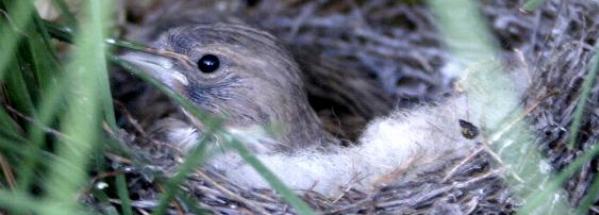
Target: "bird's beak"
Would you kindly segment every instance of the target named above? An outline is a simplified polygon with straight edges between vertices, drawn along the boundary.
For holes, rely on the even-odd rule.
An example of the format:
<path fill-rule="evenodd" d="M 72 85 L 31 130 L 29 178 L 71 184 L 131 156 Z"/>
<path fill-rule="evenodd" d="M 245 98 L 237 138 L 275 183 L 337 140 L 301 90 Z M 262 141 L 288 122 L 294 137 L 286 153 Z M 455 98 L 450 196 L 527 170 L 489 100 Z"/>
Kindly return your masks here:
<path fill-rule="evenodd" d="M 142 52 L 131 52 L 121 55 L 122 59 L 138 67 L 146 72 L 150 76 L 156 79 L 164 84 L 170 88 L 176 90 L 183 86 L 187 86 L 189 82 L 187 78 L 184 74 L 179 71 L 181 68 L 177 65 L 177 61 L 173 58 L 162 56 L 155 54 L 148 53 Z"/>
<path fill-rule="evenodd" d="M 164 84 L 176 92 L 181 93 L 185 87 L 189 85 L 189 81 L 184 72 L 189 70 L 188 60 L 182 55 L 170 52 L 166 56 L 164 55 L 142 52 L 129 52 L 120 56 L 121 59 L 141 69 L 148 75 Z M 183 109 L 185 114 L 197 128 L 202 128 L 204 125 L 200 121 Z"/>

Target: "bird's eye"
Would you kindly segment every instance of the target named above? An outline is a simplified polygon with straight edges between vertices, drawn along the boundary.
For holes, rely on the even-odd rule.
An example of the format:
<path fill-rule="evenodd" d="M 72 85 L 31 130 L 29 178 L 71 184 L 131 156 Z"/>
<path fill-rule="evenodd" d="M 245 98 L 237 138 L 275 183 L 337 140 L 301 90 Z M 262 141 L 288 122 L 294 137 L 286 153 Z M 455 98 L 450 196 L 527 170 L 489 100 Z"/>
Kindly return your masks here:
<path fill-rule="evenodd" d="M 199 70 L 205 73 L 211 73 L 215 71 L 219 68 L 220 63 L 218 57 L 214 55 L 210 54 L 207 54 L 203 56 L 198 60 L 197 65 Z"/>

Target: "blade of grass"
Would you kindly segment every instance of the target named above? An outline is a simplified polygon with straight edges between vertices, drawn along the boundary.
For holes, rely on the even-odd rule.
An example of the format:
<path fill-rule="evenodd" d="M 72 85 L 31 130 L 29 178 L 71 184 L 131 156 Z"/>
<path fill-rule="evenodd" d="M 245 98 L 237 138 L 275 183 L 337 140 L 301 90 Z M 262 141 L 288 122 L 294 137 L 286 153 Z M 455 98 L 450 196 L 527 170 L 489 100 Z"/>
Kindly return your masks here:
<path fill-rule="evenodd" d="M 47 29 L 49 34 L 55 39 L 68 43 L 73 43 L 73 34 L 74 32 L 72 28 L 56 24 L 43 20 L 42 19 L 45 28 Z M 143 49 L 143 46 L 130 43 L 126 41 L 121 41 L 109 38 L 110 39 L 105 39 L 107 45 L 111 45 L 117 47 L 125 47 Z M 124 154 L 131 154 L 129 149 L 123 148 L 124 146 L 115 142 L 114 139 L 109 138 L 105 141 L 110 148 L 107 149 L 111 150 L 115 150 L 123 155 Z M 58 98 L 57 96 L 65 93 L 57 89 L 58 95 L 52 98 Z M 41 110 L 46 110 L 42 104 Z M 46 115 L 40 114 L 40 118 L 42 118 Z M 60 81 L 60 77 L 58 83 L 64 83 L 64 81 Z M 56 100 L 54 99 L 48 99 L 51 102 Z M 52 105 L 48 105 L 48 107 L 55 107 Z M 113 129 L 115 128 L 111 128 L 112 131 L 117 131 Z M 107 101 L 106 103 L 109 103 L 108 98 Z M 41 120 L 45 123 L 47 121 Z M 54 93 L 49 95 L 55 95 Z M 62 102 L 58 102 L 59 105 Z M 113 117 L 107 117 L 110 118 L 115 118 Z M 111 113 L 107 115 L 112 115 Z M 56 104 L 56 102 L 53 103 Z"/>
<path fill-rule="evenodd" d="M 131 205 L 131 201 L 129 197 L 129 194 L 125 175 L 121 174 L 120 174 L 116 176 L 116 181 L 117 193 L 121 202 L 121 209 L 123 213 L 123 215 L 132 215 L 133 213 Z"/>
<path fill-rule="evenodd" d="M 595 176 L 592 183 L 589 188 L 588 187 L 587 193 L 581 201 L 575 213 L 576 214 L 588 214 L 591 207 L 597 198 L 599 194 L 599 177 Z"/>
<path fill-rule="evenodd" d="M 440 0 L 428 0 L 429 4 L 434 11 L 438 18 L 439 27 L 443 34 L 445 43 L 452 52 L 457 58 L 458 62 L 463 63 L 481 62 L 490 59 L 494 59 L 496 55 L 496 44 L 482 16 L 478 11 L 479 6 L 476 1 L 462 0 L 454 0 L 450 1 Z"/>
<path fill-rule="evenodd" d="M 4 190 L 0 190 L 0 208 L 8 211 L 13 213 L 9 214 L 29 214 L 33 213 L 40 214 L 41 208 L 42 208 L 38 201 L 25 193 L 13 192 L 8 192 Z"/>
<path fill-rule="evenodd" d="M 192 214 L 210 214 L 210 211 L 201 208 L 197 205 L 197 201 L 190 198 L 186 195 L 182 194 L 178 194 L 180 195 L 177 195 L 177 199 L 179 199 L 182 203 L 189 211 Z"/>
<path fill-rule="evenodd" d="M 57 147 L 57 153 L 62 159 L 54 163 L 45 186 L 48 194 L 45 200 L 53 206 L 60 205 L 63 207 L 47 207 L 43 214 L 75 214 L 78 210 L 78 204 L 76 198 L 87 177 L 86 167 L 89 162 L 89 157 L 96 142 L 100 129 L 99 118 L 103 107 L 104 93 L 109 89 L 99 89 L 107 86 L 97 81 L 106 81 L 107 74 L 106 51 L 103 43 L 107 21 L 109 17 L 108 6 L 112 1 L 98 0 L 90 0 L 85 3 L 84 11 L 87 16 L 86 22 L 82 24 L 82 31 L 75 40 L 79 47 L 74 56 L 72 64 L 67 68 L 69 91 L 72 95 L 68 110 L 63 120 L 62 131 L 74 141 L 62 141 Z"/>
<path fill-rule="evenodd" d="M 10 152 L 11 155 L 19 156 L 19 157 L 24 155 L 25 153 L 23 149 L 18 145 L 23 144 L 23 142 L 27 142 L 27 140 L 21 137 L 16 138 L 10 135 L 8 135 L 0 131 L 0 148 L 1 150 L 6 152 Z M 38 149 L 40 151 L 36 154 L 39 154 L 41 159 L 48 162 L 42 164 L 48 165 L 51 161 L 56 160 L 56 156 L 54 154 Z"/>
<path fill-rule="evenodd" d="M 0 130 L 7 131 L 11 133 L 17 134 L 20 133 L 18 129 L 17 128 L 18 125 L 17 124 L 6 112 L 3 108 L 0 108 Z"/>
<path fill-rule="evenodd" d="M 155 210 L 153 211 L 152 215 L 159 215 L 166 214 L 167 208 L 168 210 L 168 205 L 178 193 L 179 191 L 178 187 L 192 171 L 202 163 L 206 156 L 207 149 L 207 145 L 206 139 L 208 138 L 203 138 L 198 145 L 186 158 L 183 164 L 179 167 L 175 176 L 170 179 L 167 183 L 164 191 Z"/>
<path fill-rule="evenodd" d="M 525 199 L 525 205 L 518 210 L 518 214 L 532 214 L 542 203 L 546 201 L 553 196 L 551 194 L 556 192 L 566 180 L 582 167 L 583 164 L 590 161 L 595 156 L 599 154 L 599 145 L 594 142 L 589 150 L 588 150 L 581 156 L 577 158 L 565 168 L 545 186 L 544 190 L 540 190 L 538 193 L 533 193 Z"/>
<path fill-rule="evenodd" d="M 45 85 L 49 82 L 47 73 L 53 71 L 53 62 L 49 61 L 54 58 L 46 56 L 40 56 L 50 50 L 48 45 L 43 44 L 42 37 L 36 30 L 36 25 L 27 25 L 20 29 L 12 29 L 18 32 L 7 32 L 15 35 L 19 34 L 27 35 L 18 48 L 16 53 L 12 55 L 17 57 L 11 60 L 10 72 L 6 82 L 7 92 L 9 99 L 19 112 L 31 116 L 35 116 L 34 98 L 41 94 L 40 86 Z M 33 7 L 28 0 L 22 2 L 29 2 L 25 7 Z M 35 13 L 31 13 L 31 16 L 35 16 Z M 5 29 L 10 30 L 11 28 Z"/>
<path fill-rule="evenodd" d="M 24 39 L 23 44 L 28 47 L 19 51 L 25 52 L 27 61 L 31 63 L 31 73 L 35 80 L 27 80 L 36 85 L 30 89 L 35 90 L 36 97 L 35 101 L 38 107 L 36 113 L 30 117 L 38 123 L 30 123 L 27 130 L 32 144 L 25 146 L 27 150 L 22 162 L 19 163 L 19 172 L 20 178 L 18 188 L 24 191 L 28 190 L 31 183 L 32 177 L 38 163 L 40 150 L 35 150 L 41 147 L 47 142 L 45 137 L 46 131 L 41 128 L 49 127 L 49 122 L 55 118 L 55 113 L 59 110 L 64 110 L 62 99 L 58 96 L 63 93 L 61 85 L 57 85 L 58 76 L 61 76 L 60 67 L 56 57 L 56 52 L 50 41 L 49 35 L 41 19 L 36 13 L 32 13 L 34 25 L 28 27 L 28 37 Z"/>
<path fill-rule="evenodd" d="M 578 99 L 574 113 L 574 119 L 570 127 L 570 132 L 568 136 L 568 140 L 567 145 L 569 149 L 573 149 L 577 138 L 582 121 L 582 116 L 583 116 L 586 104 L 591 92 L 592 88 L 595 83 L 597 78 L 597 74 L 599 70 L 599 45 L 595 49 L 595 53 L 591 62 L 591 67 L 590 71 L 586 75 L 582 85 L 582 90 Z"/>
<path fill-rule="evenodd" d="M 20 41 L 25 35 L 20 35 L 24 30 L 31 20 L 33 9 L 29 1 L 10 1 L 4 0 L 2 2 L 4 7 L 0 7 L 0 16 L 4 16 L 8 15 L 8 19 L 0 21 L 0 36 L 0 47 L 2 47 L 2 51 L 0 53 L 0 80 L 2 80 L 7 67 L 13 56 Z M 4 10 L 8 7 L 8 11 Z M 18 32 L 16 34 L 12 32 Z M 8 4 L 10 2 L 13 4 Z"/>
<path fill-rule="evenodd" d="M 232 135 L 225 134 L 223 135 L 228 138 L 228 143 L 238 152 L 240 156 L 258 172 L 261 174 L 261 175 L 271 186 L 279 194 L 293 207 L 295 208 L 298 214 L 309 215 L 316 214 L 307 203 L 306 203 L 299 198 L 273 173 L 261 162 L 240 142 L 231 136 Z"/>
<path fill-rule="evenodd" d="M 21 144 L 18 144 L 17 147 L 22 147 L 22 144 L 23 144 L 28 141 L 26 140 L 28 139 L 23 138 L 22 135 L 16 132 L 13 132 L 9 130 L 0 129 L 0 135 L 4 135 L 6 137 L 13 138 L 15 140 L 19 142 L 24 142 Z"/>
<path fill-rule="evenodd" d="M 26 144 L 25 149 L 26 153 L 22 161 L 19 165 L 20 172 L 19 189 L 24 190 L 28 190 L 35 167 L 40 156 L 36 153 L 41 151 L 39 149 L 45 142 L 45 137 L 46 131 L 41 128 L 48 127 L 47 124 L 55 118 L 54 114 L 59 110 L 64 110 L 63 102 L 64 98 L 60 95 L 64 94 L 64 85 L 60 85 L 56 84 L 56 80 L 62 80 L 56 76 L 63 76 L 58 70 L 61 69 L 56 60 L 54 50 L 49 43 L 47 36 L 48 34 L 44 32 L 45 28 L 36 22 L 29 32 L 30 36 L 24 39 L 23 43 L 29 46 L 27 49 L 20 49 L 19 52 L 27 52 L 26 61 L 31 62 L 32 75 L 36 77 L 35 81 L 29 80 L 32 83 L 37 83 L 36 88 L 41 90 L 38 108 L 35 114 L 25 114 L 37 123 L 30 123 L 27 130 L 32 144 Z M 34 21 L 41 21 L 34 17 Z M 30 66 L 21 66 L 25 68 Z"/>
<path fill-rule="evenodd" d="M 26 151 L 22 150 L 21 145 L 27 142 L 28 141 L 24 138 L 11 132 L 3 131 L 5 130 L 0 130 L 0 148 L 4 148 L 3 152 L 9 152 L 11 153 L 22 154 Z"/>
<path fill-rule="evenodd" d="M 53 2 L 60 10 L 62 17 L 64 17 L 67 26 L 73 28 L 77 27 L 77 21 L 74 14 L 71 12 L 69 8 L 67 3 L 63 0 L 53 0 Z"/>
<path fill-rule="evenodd" d="M 74 32 L 73 28 L 66 26 L 61 25 L 46 21 L 43 22 L 47 28 L 50 35 L 56 39 L 63 41 L 63 42 L 72 43 L 72 36 Z M 129 41 L 121 40 L 113 38 L 108 38 L 104 41 L 109 45 L 113 46 L 116 48 L 125 48 L 135 50 L 143 51 L 147 49 L 147 47 L 141 44 L 136 43 Z"/>
<path fill-rule="evenodd" d="M 44 23 L 37 13 L 34 13 L 33 21 L 34 25 L 29 32 L 30 37 L 28 38 L 29 50 L 30 51 L 33 63 L 36 81 L 38 88 L 41 92 L 38 95 L 44 94 L 45 90 L 49 88 L 52 85 L 56 84 L 56 80 L 54 77 L 60 73 L 56 52 L 50 41 L 51 39 L 44 24 Z"/>
<path fill-rule="evenodd" d="M 111 129 L 116 130 L 118 127 L 116 123 L 116 119 L 112 102 L 112 98 L 110 90 L 110 86 L 109 82 L 108 73 L 101 76 L 103 77 L 99 77 L 98 82 L 100 90 L 100 98 L 105 121 L 107 122 Z M 54 24 L 50 22 L 44 21 L 44 25 L 48 30 L 50 35 L 57 39 L 70 43 L 72 43 L 74 30 L 71 28 Z M 104 39 L 104 41 L 110 45 L 112 45 L 111 42 L 114 43 L 115 39 Z"/>
<path fill-rule="evenodd" d="M 57 73 L 58 64 L 56 59 L 56 54 L 53 47 L 51 46 L 49 36 L 37 13 L 32 13 L 32 24 L 26 26 L 25 31 L 20 33 L 27 35 L 22 41 L 16 54 L 20 60 L 19 65 L 20 70 L 25 78 L 29 91 L 34 103 L 37 103 L 37 100 L 47 87 L 49 85 L 54 83 L 51 77 Z M 12 70 L 12 74 L 17 70 Z"/>
<path fill-rule="evenodd" d="M 29 139 L 32 143 L 25 146 L 25 153 L 23 157 L 23 161 L 20 163 L 19 172 L 20 178 L 18 188 L 22 190 L 28 190 L 30 186 L 35 168 L 32 168 L 39 163 L 40 158 L 39 154 L 43 145 L 46 144 L 46 131 L 39 127 L 44 126 L 49 127 L 50 122 L 56 118 L 58 113 L 62 113 L 66 111 L 66 107 L 64 105 L 66 99 L 62 96 L 67 93 L 66 91 L 66 85 L 57 84 L 49 86 L 49 89 L 45 89 L 44 97 L 39 104 L 37 123 L 30 123 L 28 130 L 29 132 Z M 62 84 L 66 79 L 62 78 L 58 78 Z"/>
<path fill-rule="evenodd" d="M 62 205 L 56 205 L 48 204 L 35 198 L 31 196 L 26 193 L 16 192 L 8 192 L 0 189 L 0 208 L 13 212 L 8 214 L 45 214 L 44 211 L 55 210 L 61 211 Z M 89 212 L 79 209 L 71 214 L 78 214 L 85 215 L 90 214 Z M 68 213 L 62 213 L 65 214 L 70 214 Z"/>
<path fill-rule="evenodd" d="M 118 215 L 118 213 L 116 209 L 113 205 L 111 205 L 110 199 L 106 193 L 104 188 L 100 188 L 97 186 L 93 186 L 95 187 L 91 188 L 91 192 L 93 195 L 97 200 L 101 206 L 100 205 L 100 210 L 102 214 L 111 215 Z M 104 183 L 102 182 L 97 182 L 100 183 Z"/>
<path fill-rule="evenodd" d="M 20 50 L 17 54 L 18 61 L 13 61 L 9 67 L 11 71 L 4 79 L 6 90 L 6 94 L 11 105 L 21 113 L 29 116 L 33 116 L 35 112 L 35 109 L 29 90 L 30 89 L 24 77 L 25 69 L 27 69 L 28 64 L 23 61 Z"/>
<path fill-rule="evenodd" d="M 48 32 L 50 36 L 61 41 L 68 43 L 73 43 L 73 34 L 76 32 L 71 27 L 60 25 L 50 22 L 44 20 L 44 24 L 48 30 Z"/>
<path fill-rule="evenodd" d="M 6 94 L 7 94 L 10 102 L 17 110 L 27 115 L 33 115 L 35 110 L 33 96 L 38 93 L 39 89 L 36 84 L 35 78 L 35 59 L 32 64 L 30 60 L 34 53 L 30 53 L 30 48 L 31 42 L 35 41 L 32 36 L 36 32 L 32 30 L 33 25 L 28 25 L 21 29 L 15 29 L 15 31 L 10 31 L 6 34 L 16 35 L 20 33 L 28 36 L 17 45 L 16 53 L 12 53 L 13 58 L 8 61 L 10 73 L 8 73 L 8 77 L 5 77 Z M 27 5 L 27 7 L 32 7 L 31 5 Z"/>

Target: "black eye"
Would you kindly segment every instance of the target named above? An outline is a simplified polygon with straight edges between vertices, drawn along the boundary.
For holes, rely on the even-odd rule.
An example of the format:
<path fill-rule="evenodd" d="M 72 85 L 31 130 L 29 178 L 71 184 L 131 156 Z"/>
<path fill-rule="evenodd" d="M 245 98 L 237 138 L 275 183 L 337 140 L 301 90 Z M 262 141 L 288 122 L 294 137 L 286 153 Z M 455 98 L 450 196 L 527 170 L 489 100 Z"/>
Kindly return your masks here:
<path fill-rule="evenodd" d="M 218 57 L 214 55 L 210 54 L 207 54 L 203 56 L 198 60 L 197 65 L 199 70 L 205 73 L 211 73 L 215 71 L 219 68 L 220 63 Z"/>

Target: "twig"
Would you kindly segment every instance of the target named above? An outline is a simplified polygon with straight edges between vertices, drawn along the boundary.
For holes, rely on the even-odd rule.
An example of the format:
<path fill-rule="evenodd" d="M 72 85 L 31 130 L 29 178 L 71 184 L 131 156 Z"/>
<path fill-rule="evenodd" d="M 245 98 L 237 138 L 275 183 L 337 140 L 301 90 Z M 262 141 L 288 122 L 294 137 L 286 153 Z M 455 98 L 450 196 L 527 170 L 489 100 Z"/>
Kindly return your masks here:
<path fill-rule="evenodd" d="M 57 137 L 64 139 L 70 139 L 69 137 L 57 130 L 47 126 L 37 120 L 23 114 L 18 111 L 9 105 L 4 104 L 4 106 L 8 111 L 25 120 L 35 125 L 47 133 L 51 134 Z"/>
<path fill-rule="evenodd" d="M 127 109 L 124 104 L 121 103 L 123 102 L 117 101 L 115 99 L 114 104 L 120 109 L 118 110 L 122 111 L 125 116 L 125 117 L 129 123 L 133 126 L 133 128 L 143 136 L 147 136 L 147 135 L 143 128 Z"/>
<path fill-rule="evenodd" d="M 28 35 L 20 29 L 18 29 L 14 23 L 14 21 L 5 10 L 1 10 L 0 8 L 0 13 L 6 18 L 9 24 L 9 26 L 11 26 L 14 31 L 23 36 L 27 38 L 29 38 L 29 35 Z"/>
<path fill-rule="evenodd" d="M 5 158 L 4 155 L 0 154 L 0 165 L 2 169 L 2 171 L 6 179 L 8 184 L 11 189 L 14 189 L 16 185 L 16 181 L 10 164 Z"/>
<path fill-rule="evenodd" d="M 252 209 L 256 210 L 259 214 L 269 214 L 268 212 L 261 208 L 257 207 L 253 207 L 253 206 L 257 205 L 254 201 L 244 198 L 232 192 L 228 189 L 221 185 L 203 172 L 203 171 L 199 170 L 195 171 L 196 175 L 197 175 L 204 179 L 211 184 L 217 189 L 222 192 L 234 199 L 242 203 L 248 207 L 252 207 Z"/>
<path fill-rule="evenodd" d="M 517 117 L 511 121 L 501 129 L 490 136 L 489 141 L 491 145 L 496 142 L 500 139 L 502 138 L 502 136 L 512 129 L 518 122 L 520 122 L 533 111 L 542 103 L 547 99 L 553 96 L 557 95 L 557 92 L 552 92 L 537 100 L 535 103 L 529 107 Z"/>
<path fill-rule="evenodd" d="M 477 149 L 471 153 L 466 157 L 459 163 L 452 168 L 441 181 L 441 183 L 445 183 L 456 173 L 459 168 L 463 166 L 467 163 L 475 158 L 481 152 L 485 150 L 485 149 L 483 146 L 479 146 L 478 149 Z"/>
<path fill-rule="evenodd" d="M 172 203 L 175 208 L 175 209 L 179 215 L 183 215 L 184 214 L 183 211 L 182 207 L 178 200 L 175 198 L 173 198 L 172 201 Z M 165 191 L 163 187 L 159 185 L 158 186 L 158 190 L 162 193 L 166 192 Z"/>

